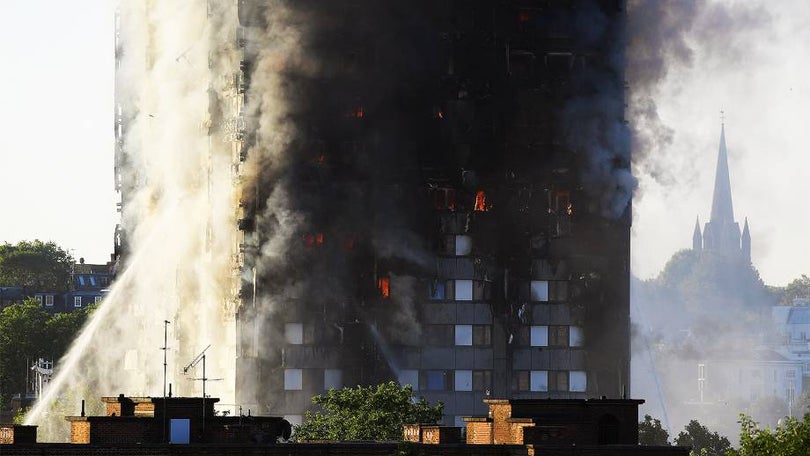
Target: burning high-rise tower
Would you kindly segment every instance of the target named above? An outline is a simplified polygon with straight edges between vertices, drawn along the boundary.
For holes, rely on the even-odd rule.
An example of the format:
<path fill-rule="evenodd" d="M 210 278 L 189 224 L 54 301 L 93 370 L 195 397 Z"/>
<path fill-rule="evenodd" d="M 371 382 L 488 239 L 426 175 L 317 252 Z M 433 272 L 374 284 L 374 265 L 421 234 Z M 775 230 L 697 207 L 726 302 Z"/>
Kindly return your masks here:
<path fill-rule="evenodd" d="M 210 343 L 208 377 L 225 377 L 207 390 L 237 410 L 297 417 L 311 406 L 310 397 L 327 389 L 397 379 L 432 401 L 444 401 L 448 422 L 483 413 L 482 397 L 541 398 L 619 397 L 629 390 L 629 268 L 630 200 L 636 183 L 630 173 L 629 133 L 624 117 L 624 2 L 620 0 L 536 1 L 434 0 L 194 0 L 180 4 L 158 0 L 130 0 L 122 2 L 117 44 L 116 177 L 122 195 L 121 268 L 115 287 L 64 361 L 50 391 L 29 422 L 61 424 L 63 413 L 47 411 L 56 396 L 75 402 L 85 387 L 111 394 L 159 394 L 163 382 L 163 321 L 168 319 L 168 380 L 181 395 L 200 391 L 179 369 Z"/>
<path fill-rule="evenodd" d="M 353 1 L 303 2 L 240 0 L 238 38 L 243 54 L 239 78 L 245 99 L 242 157 L 253 176 L 240 201 L 244 273 L 239 315 L 236 402 L 263 413 L 283 414 L 293 419 L 310 406 L 310 397 L 327 389 L 394 379 L 413 385 L 420 395 L 444 402 L 449 422 L 482 412 L 482 397 L 617 397 L 629 390 L 629 254 L 630 198 L 635 182 L 629 172 L 629 135 L 624 118 L 623 42 L 623 1 Z"/>

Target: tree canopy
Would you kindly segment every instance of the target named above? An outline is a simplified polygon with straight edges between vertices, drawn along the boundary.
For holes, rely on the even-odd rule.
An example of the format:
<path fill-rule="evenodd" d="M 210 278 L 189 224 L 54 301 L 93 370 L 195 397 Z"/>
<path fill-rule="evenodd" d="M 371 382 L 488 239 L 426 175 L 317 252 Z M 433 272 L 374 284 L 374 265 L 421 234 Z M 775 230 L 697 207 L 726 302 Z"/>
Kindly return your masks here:
<path fill-rule="evenodd" d="M 783 423 L 772 430 L 770 428 L 760 429 L 752 418 L 742 414 L 740 420 L 741 429 L 739 450 L 729 452 L 729 456 L 806 456 L 810 450 L 810 414 L 805 414 L 801 420 L 794 418 L 786 418 Z"/>
<path fill-rule="evenodd" d="M 675 445 L 692 447 L 692 454 L 703 456 L 724 456 L 731 448 L 730 441 L 725 437 L 720 435 L 716 432 L 710 432 L 708 428 L 702 425 L 696 420 L 691 420 L 685 427 L 684 431 L 680 432 L 674 441 Z"/>
<path fill-rule="evenodd" d="M 810 299 L 810 277 L 803 274 L 800 278 L 795 279 L 780 290 L 782 293 L 780 303 L 790 305 L 794 299 L 799 298 Z"/>
<path fill-rule="evenodd" d="M 26 392 L 26 376 L 31 364 L 40 357 L 56 361 L 64 354 L 83 325 L 93 308 L 89 307 L 69 313 L 51 315 L 44 311 L 36 300 L 29 299 L 21 303 L 11 305 L 0 311 L 0 404 L 6 404 L 13 394 Z"/>
<path fill-rule="evenodd" d="M 664 268 L 657 280 L 660 285 L 676 293 L 692 311 L 700 308 L 710 301 L 713 306 L 725 305 L 734 308 L 742 309 L 760 308 L 775 300 L 774 297 L 768 295 L 767 290 L 756 268 L 747 260 L 741 257 L 725 255 L 710 251 L 681 250 L 673 255 Z"/>
<path fill-rule="evenodd" d="M 333 389 L 324 394 L 314 396 L 311 401 L 320 406 L 323 411 L 313 412 L 307 411 L 302 424 L 295 427 L 293 438 L 298 441 L 309 440 L 375 440 L 382 441 L 402 440 L 403 425 L 410 423 L 434 423 L 441 419 L 443 404 L 431 405 L 422 398 L 415 400 L 410 384 L 402 387 L 395 382 L 387 382 L 379 385 L 353 388 Z"/>
<path fill-rule="evenodd" d="M 668 432 L 662 427 L 660 420 L 654 419 L 648 414 L 644 416 L 644 421 L 639 422 L 639 445 L 664 446 L 670 445 Z"/>
<path fill-rule="evenodd" d="M 23 241 L 14 245 L 7 243 L 0 245 L 0 286 L 18 286 L 40 291 L 47 291 L 60 292 L 65 291 L 70 287 L 71 270 L 73 263 L 73 258 L 69 253 L 52 242 L 36 241 Z"/>

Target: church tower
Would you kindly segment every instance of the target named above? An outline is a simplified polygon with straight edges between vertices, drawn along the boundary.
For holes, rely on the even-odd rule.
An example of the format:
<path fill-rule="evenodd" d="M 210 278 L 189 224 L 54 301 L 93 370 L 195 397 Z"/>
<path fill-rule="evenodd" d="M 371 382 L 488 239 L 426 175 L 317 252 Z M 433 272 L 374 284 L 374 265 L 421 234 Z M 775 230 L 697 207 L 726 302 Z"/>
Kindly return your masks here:
<path fill-rule="evenodd" d="M 705 225 L 701 236 L 699 221 L 696 225 L 693 237 L 693 249 L 710 251 L 727 255 L 741 255 L 750 261 L 751 238 L 746 217 L 744 229 L 742 235 L 738 223 L 734 220 L 728 160 L 728 155 L 725 138 L 724 125 L 722 125 L 713 196 L 711 214 L 709 221 Z"/>

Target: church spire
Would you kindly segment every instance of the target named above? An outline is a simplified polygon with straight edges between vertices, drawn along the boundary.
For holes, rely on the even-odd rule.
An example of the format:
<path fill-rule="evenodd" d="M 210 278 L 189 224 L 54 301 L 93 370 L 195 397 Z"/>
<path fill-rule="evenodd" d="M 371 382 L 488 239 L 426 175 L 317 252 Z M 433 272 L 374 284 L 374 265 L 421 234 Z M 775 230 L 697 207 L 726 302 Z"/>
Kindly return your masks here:
<path fill-rule="evenodd" d="M 703 241 L 703 249 L 729 255 L 741 255 L 742 251 L 740 225 L 734 221 L 728 163 L 728 155 L 725 138 L 724 122 L 721 127 L 720 141 L 711 214 L 709 221 L 705 224 L 702 235 Z"/>
<path fill-rule="evenodd" d="M 702 250 L 702 237 L 700 227 L 699 217 L 696 217 L 696 223 L 695 228 L 693 234 L 693 250 L 698 251 Z"/>
<path fill-rule="evenodd" d="M 745 219 L 744 227 L 741 238 L 741 250 L 744 258 L 750 262 L 751 258 L 751 239 L 747 217 Z"/>
<path fill-rule="evenodd" d="M 710 222 L 721 224 L 731 224 L 734 222 L 728 162 L 728 156 L 726 146 L 724 130 L 724 122 L 721 126 L 721 133 L 719 151 L 716 170 L 715 184 L 713 198 Z"/>

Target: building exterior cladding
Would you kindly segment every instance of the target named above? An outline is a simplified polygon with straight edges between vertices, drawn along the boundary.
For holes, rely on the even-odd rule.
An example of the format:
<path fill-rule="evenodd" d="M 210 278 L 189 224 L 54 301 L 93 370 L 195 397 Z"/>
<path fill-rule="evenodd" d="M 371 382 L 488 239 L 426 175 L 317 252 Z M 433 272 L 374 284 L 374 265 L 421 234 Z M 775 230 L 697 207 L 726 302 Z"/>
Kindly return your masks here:
<path fill-rule="evenodd" d="M 620 397 L 629 387 L 629 196 L 613 198 L 617 184 L 597 174 L 613 176 L 629 171 L 629 146 L 610 151 L 625 142 L 622 56 L 623 1 L 591 1 L 574 8 L 564 1 L 440 1 L 383 2 L 356 0 L 288 4 L 293 16 L 306 23 L 307 38 L 300 51 L 321 64 L 316 75 L 292 71 L 282 75 L 296 110 L 291 116 L 296 132 L 284 180 L 270 175 L 242 198 L 239 228 L 244 233 L 242 302 L 238 315 L 237 403 L 261 413 L 282 414 L 294 423 L 311 406 L 310 397 L 331 388 L 397 379 L 430 400 L 445 403 L 445 424 L 462 424 L 462 417 L 485 413 L 484 397 L 581 399 L 596 396 Z M 259 215 L 271 210 L 274 182 L 285 181 L 290 210 L 304 215 L 283 266 L 262 267 L 262 241 L 272 237 Z M 262 51 L 258 37 L 273 13 L 267 1 L 240 0 L 241 92 L 247 105 L 256 96 L 257 62 Z M 243 156 L 262 139 L 257 126 L 245 118 Z M 608 149 L 608 159 L 601 165 L 591 147 Z M 272 311 L 256 304 L 273 296 Z"/>

